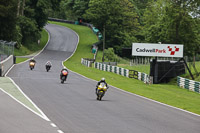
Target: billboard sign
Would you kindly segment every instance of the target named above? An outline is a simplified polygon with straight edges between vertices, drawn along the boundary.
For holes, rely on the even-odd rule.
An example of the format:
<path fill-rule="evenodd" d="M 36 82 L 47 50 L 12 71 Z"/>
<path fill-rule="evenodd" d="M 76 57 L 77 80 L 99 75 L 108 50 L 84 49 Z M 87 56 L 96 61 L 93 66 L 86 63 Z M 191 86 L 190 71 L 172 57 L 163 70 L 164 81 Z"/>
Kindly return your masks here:
<path fill-rule="evenodd" d="M 132 55 L 135 56 L 149 56 L 166 57 L 183 57 L 183 45 L 177 44 L 159 44 L 143 43 L 133 43 L 132 46 Z"/>

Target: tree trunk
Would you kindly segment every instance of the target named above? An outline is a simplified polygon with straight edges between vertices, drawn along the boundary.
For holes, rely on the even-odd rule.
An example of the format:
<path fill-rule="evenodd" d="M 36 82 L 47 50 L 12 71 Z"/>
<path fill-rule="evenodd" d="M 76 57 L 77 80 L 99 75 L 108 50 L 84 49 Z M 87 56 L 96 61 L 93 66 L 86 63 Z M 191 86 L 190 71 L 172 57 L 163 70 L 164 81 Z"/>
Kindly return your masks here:
<path fill-rule="evenodd" d="M 25 4 L 25 0 L 23 0 L 22 10 L 22 14 L 20 15 L 24 16 L 24 10 Z"/>
<path fill-rule="evenodd" d="M 18 0 L 18 4 L 17 11 L 17 18 L 20 14 L 20 8 L 21 0 Z"/>
<path fill-rule="evenodd" d="M 102 62 L 104 62 L 104 55 L 105 43 L 105 26 L 104 24 L 103 31 L 103 53 Z"/>

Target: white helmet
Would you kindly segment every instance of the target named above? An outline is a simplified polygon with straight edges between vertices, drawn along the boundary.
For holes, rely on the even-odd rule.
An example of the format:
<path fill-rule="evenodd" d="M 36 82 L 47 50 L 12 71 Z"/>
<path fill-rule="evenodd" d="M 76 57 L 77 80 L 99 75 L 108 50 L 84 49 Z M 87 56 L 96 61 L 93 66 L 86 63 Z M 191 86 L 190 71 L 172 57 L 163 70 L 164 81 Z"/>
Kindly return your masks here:
<path fill-rule="evenodd" d="M 105 78 L 102 78 L 101 81 L 105 81 Z"/>

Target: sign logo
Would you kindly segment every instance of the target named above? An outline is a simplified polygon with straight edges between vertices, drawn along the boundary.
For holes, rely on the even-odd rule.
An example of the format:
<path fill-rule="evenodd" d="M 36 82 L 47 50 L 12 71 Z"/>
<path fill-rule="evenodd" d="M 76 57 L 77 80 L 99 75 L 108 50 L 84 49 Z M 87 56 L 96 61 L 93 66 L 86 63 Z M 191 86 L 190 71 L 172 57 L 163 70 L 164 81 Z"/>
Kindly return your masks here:
<path fill-rule="evenodd" d="M 170 46 L 168 46 L 169 51 L 171 52 L 170 55 L 174 55 L 176 51 L 177 53 L 179 50 L 180 49 L 175 46 L 173 47 L 175 48 L 174 52 Z"/>
<path fill-rule="evenodd" d="M 133 43 L 132 48 L 132 55 L 135 56 L 148 56 L 165 57 L 183 57 L 183 45 L 177 44 L 156 44 L 140 43 Z"/>

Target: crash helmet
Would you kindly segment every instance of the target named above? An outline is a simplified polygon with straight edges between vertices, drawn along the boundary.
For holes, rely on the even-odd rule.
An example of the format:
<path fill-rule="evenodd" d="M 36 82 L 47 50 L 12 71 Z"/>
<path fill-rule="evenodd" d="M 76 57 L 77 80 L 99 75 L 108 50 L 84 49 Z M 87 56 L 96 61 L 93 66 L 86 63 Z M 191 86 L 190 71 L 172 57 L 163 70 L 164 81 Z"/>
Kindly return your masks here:
<path fill-rule="evenodd" d="M 101 78 L 101 81 L 105 82 L 105 78 Z"/>

